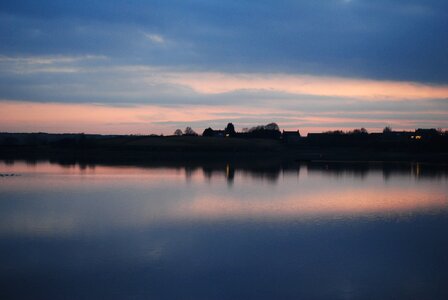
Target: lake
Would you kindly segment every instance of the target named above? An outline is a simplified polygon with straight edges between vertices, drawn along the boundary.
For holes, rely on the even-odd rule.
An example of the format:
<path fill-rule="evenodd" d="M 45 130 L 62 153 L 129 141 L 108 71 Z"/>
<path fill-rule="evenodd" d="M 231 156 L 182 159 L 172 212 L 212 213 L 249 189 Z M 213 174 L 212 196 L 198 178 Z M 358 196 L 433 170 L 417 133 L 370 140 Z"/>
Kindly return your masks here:
<path fill-rule="evenodd" d="M 0 299 L 430 299 L 448 299 L 448 167 L 413 163 L 305 163 L 261 164 L 220 162 L 178 164 L 110 165 L 39 161 L 0 161 Z"/>

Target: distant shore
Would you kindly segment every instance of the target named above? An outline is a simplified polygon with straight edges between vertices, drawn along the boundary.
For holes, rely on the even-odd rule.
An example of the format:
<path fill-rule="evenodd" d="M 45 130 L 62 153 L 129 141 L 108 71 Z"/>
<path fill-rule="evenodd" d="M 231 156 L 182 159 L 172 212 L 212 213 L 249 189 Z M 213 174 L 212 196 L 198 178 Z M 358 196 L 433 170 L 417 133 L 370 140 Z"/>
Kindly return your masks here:
<path fill-rule="evenodd" d="M 329 143 L 314 144 L 304 139 L 299 143 L 289 144 L 282 140 L 270 139 L 257 139 L 227 138 L 188 136 L 175 137 L 133 136 L 101 136 L 95 138 L 83 135 L 74 135 L 70 138 L 60 139 L 51 136 L 44 142 L 32 138 L 31 133 L 25 143 L 19 144 L 0 144 L 0 159 L 46 159 L 87 161 L 127 161 L 131 162 L 158 161 L 183 161 L 187 160 L 196 161 L 254 160 L 295 161 L 408 161 L 442 163 L 448 163 L 448 146 L 444 143 L 435 144 L 429 143 L 368 143 L 364 142 L 347 144 L 339 143 Z"/>

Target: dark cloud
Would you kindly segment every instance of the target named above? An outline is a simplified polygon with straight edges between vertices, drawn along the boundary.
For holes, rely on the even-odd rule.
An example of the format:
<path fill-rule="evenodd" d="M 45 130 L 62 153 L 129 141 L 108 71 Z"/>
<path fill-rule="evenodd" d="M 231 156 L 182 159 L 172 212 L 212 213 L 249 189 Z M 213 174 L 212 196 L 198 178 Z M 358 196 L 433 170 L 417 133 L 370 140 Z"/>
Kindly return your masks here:
<path fill-rule="evenodd" d="M 303 73 L 440 83 L 448 83 L 448 2 L 439 0 L 419 1 L 390 1 L 342 0 L 320 1 L 315 0 L 301 1 L 220 1 L 216 0 L 150 1 L 98 1 L 89 0 L 71 1 L 65 0 L 49 1 L 15 0 L 0 3 L 0 53 L 6 55 L 29 54 L 87 54 L 106 55 L 112 58 L 111 63 L 125 63 L 146 64 L 228 72 L 270 72 Z M 144 34 L 153 34 L 163 38 L 163 42 L 157 43 Z"/>

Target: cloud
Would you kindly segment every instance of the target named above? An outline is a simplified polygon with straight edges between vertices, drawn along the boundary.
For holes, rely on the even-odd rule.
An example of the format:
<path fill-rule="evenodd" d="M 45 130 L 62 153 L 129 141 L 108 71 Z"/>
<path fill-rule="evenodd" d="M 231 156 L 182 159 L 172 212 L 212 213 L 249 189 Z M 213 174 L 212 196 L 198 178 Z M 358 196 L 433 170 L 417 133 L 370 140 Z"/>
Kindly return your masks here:
<path fill-rule="evenodd" d="M 398 82 L 366 80 L 330 77 L 302 75 L 268 74 L 230 74 L 208 73 L 183 73 L 171 75 L 173 82 L 186 85 L 201 93 L 209 94 L 229 92 L 237 90 L 259 90 L 274 91 L 286 93 L 325 96 L 357 98 L 372 99 L 395 99 L 399 100 L 414 99 L 441 99 L 448 98 L 448 86 L 436 86 L 419 84 L 408 82 Z"/>
<path fill-rule="evenodd" d="M 11 103 L 2 106 L 2 110 L 15 117 L 7 122 L 5 118 L 2 128 L 13 130 L 14 126 L 23 130 L 35 130 L 38 123 L 42 131 L 48 131 L 52 128 L 65 131 L 90 131 L 89 126 L 102 133 L 125 132 L 141 133 L 147 130 L 169 133 L 177 127 L 196 126 L 199 131 L 209 126 L 220 127 L 231 121 L 244 128 L 273 121 L 280 123 L 283 128 L 308 128 L 303 131 L 334 126 L 339 128 L 364 127 L 379 129 L 390 123 L 395 127 L 411 129 L 415 127 L 447 127 L 448 103 L 448 87 L 444 85 L 429 85 L 406 82 L 380 81 L 307 75 L 252 73 L 223 73 L 203 72 L 144 65 L 111 65 L 108 58 L 91 56 L 55 57 L 54 56 L 0 57 L 0 102 Z M 49 103 L 26 109 L 20 107 L 18 100 L 31 107 L 30 102 Z M 72 119 L 77 115 L 85 117 L 96 111 L 90 119 Z M 156 114 L 148 113 L 152 109 Z M 100 111 L 96 105 L 103 107 Z"/>
<path fill-rule="evenodd" d="M 152 42 L 158 44 L 164 44 L 165 42 L 165 40 L 163 36 L 156 34 L 144 33 L 144 36 Z"/>
<path fill-rule="evenodd" d="M 53 101 L 115 103 L 129 104 L 142 103 L 155 103 L 160 104 L 181 103 L 219 105 L 240 103 L 241 98 L 249 102 L 266 103 L 274 101 L 278 104 L 293 102 L 305 98 L 315 102 L 330 100 L 335 103 L 350 99 L 358 101 L 391 101 L 448 99 L 448 85 L 433 85 L 409 82 L 384 81 L 297 74 L 265 73 L 229 73 L 203 72 L 144 65 L 110 65 L 108 59 L 103 56 L 58 57 L 46 56 L 0 57 L 0 78 L 4 78 L 5 84 L 0 84 L 0 98 L 34 101 Z"/>
<path fill-rule="evenodd" d="M 255 4 L 242 1 L 155 1 L 81 1 L 42 1 L 19 0 L 2 4 L 0 18 L 1 54 L 44 54 L 81 55 L 88 53 L 107 56 L 128 64 L 135 63 L 164 66 L 174 66 L 203 71 L 253 73 L 273 72 L 387 80 L 448 83 L 448 62 L 445 51 L 448 47 L 446 14 L 448 3 L 440 0 L 418 1 L 372 1 L 360 0 L 351 2 L 306 0 L 296 1 L 283 1 L 261 0 Z M 176 41 L 175 45 L 168 44 L 166 37 Z M 153 46 L 164 44 L 163 49 Z"/>
<path fill-rule="evenodd" d="M 101 60 L 108 58 L 104 56 L 92 55 L 83 55 L 81 56 L 32 56 L 18 57 L 0 56 L 0 63 L 8 63 L 8 62 L 17 64 L 38 65 L 60 64 L 67 63 L 72 63 L 81 61 L 96 60 Z"/>
<path fill-rule="evenodd" d="M 262 0 L 252 3 L 244 1 L 194 0 L 176 1 L 136 0 L 131 1 L 45 0 L 39 1 L 18 0 L 1 3 L 0 11 L 0 102 L 53 104 L 82 105 L 89 107 L 99 104 L 121 109 L 126 116 L 126 108 L 153 107 L 171 118 L 157 118 L 151 125 L 154 130 L 160 130 L 160 122 L 175 122 L 166 124 L 197 122 L 200 127 L 209 121 L 220 126 L 226 118 L 246 123 L 280 120 L 285 127 L 306 126 L 315 128 L 336 124 L 347 127 L 367 124 L 374 128 L 389 120 L 405 129 L 417 126 L 445 127 L 444 117 L 448 112 L 448 62 L 446 51 L 448 44 L 447 2 L 438 0 L 419 1 L 415 0 L 379 1 L 358 0 L 349 2 L 316 0 L 282 1 Z M 114 130 L 135 132 L 142 130 L 136 124 L 143 121 L 128 117 L 118 121 Z M 196 120 L 176 113 L 176 108 L 190 112 L 197 107 L 206 110 L 220 108 L 213 114 L 195 114 Z M 110 133 L 114 120 L 107 120 L 109 112 L 104 111 L 105 118 L 99 130 Z M 57 128 L 49 119 L 47 128 Z M 259 118 L 250 113 L 256 107 Z M 40 123 L 28 122 L 28 129 Z M 73 122 L 73 131 L 80 127 Z"/>
<path fill-rule="evenodd" d="M 3 74 L 12 73 L 20 74 L 43 73 L 76 73 L 82 70 L 78 67 L 83 64 L 91 64 L 92 62 L 106 60 L 108 57 L 93 55 L 83 55 L 81 56 L 0 56 L 0 65 L 4 70 Z"/>

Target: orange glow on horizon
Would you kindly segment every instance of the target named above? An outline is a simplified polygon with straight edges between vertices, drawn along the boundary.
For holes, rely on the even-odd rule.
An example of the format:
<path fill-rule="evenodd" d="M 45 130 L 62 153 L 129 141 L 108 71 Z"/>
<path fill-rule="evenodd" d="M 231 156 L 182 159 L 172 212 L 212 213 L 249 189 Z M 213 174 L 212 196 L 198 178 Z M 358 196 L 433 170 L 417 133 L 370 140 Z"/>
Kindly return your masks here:
<path fill-rule="evenodd" d="M 435 86 L 409 82 L 379 81 L 363 79 L 357 79 L 317 76 L 301 75 L 269 74 L 271 75 L 255 74 L 232 74 L 210 73 L 173 73 L 167 78 L 171 82 L 188 86 L 201 93 L 212 94 L 225 93 L 240 90 L 257 90 L 272 91 L 296 94 L 319 96 L 338 97 L 361 98 L 369 100 L 385 100 L 436 99 L 444 99 L 448 98 L 448 86 L 443 85 L 439 86 Z"/>
<path fill-rule="evenodd" d="M 90 104 L 71 104 L 37 103 L 7 101 L 9 102 L 0 102 L 1 119 L 0 124 L 2 131 L 25 132 L 75 132 L 113 134 L 141 134 L 158 133 L 171 134 L 169 122 L 177 121 L 186 123 L 204 120 L 216 119 L 216 114 L 225 112 L 231 113 L 232 109 L 228 107 L 206 107 L 202 106 L 176 107 L 167 107 L 151 105 L 119 107 Z M 262 109 L 252 109 L 250 113 L 262 113 Z"/>
<path fill-rule="evenodd" d="M 356 122 L 361 124 L 367 121 L 371 126 L 363 126 L 371 131 L 372 125 L 375 131 L 380 131 L 387 124 L 392 125 L 394 129 L 407 128 L 415 129 L 411 120 L 395 120 L 386 122 L 382 119 L 359 118 L 349 118 L 323 113 L 318 116 L 312 114 L 308 116 L 290 110 L 261 107 L 242 106 L 237 108 L 229 106 L 208 106 L 204 105 L 186 106 L 168 106 L 146 105 L 121 107 L 90 104 L 73 104 L 35 103 L 12 101 L 0 102 L 0 131 L 7 132 L 91 133 L 96 134 L 162 134 L 171 135 L 177 127 L 183 129 L 180 123 L 193 127 L 199 133 L 208 126 L 215 127 L 214 122 L 225 123 L 233 119 L 231 114 L 248 119 L 242 124 L 237 122 L 234 124 L 240 128 L 259 125 L 259 119 L 264 118 L 266 123 L 275 122 L 277 116 L 283 116 L 283 121 L 279 123 L 281 129 L 290 130 L 295 130 L 299 129 L 302 135 L 312 132 L 322 132 L 335 129 L 348 130 L 354 129 L 344 124 Z M 438 121 L 439 127 L 448 127 L 448 121 Z M 203 125 L 194 125 L 195 122 L 202 122 Z M 418 120 L 430 123 L 433 120 Z M 308 124 L 320 124 L 318 127 Z M 255 118 L 253 122 L 249 123 L 251 118 Z M 341 124 L 330 126 L 327 124 Z"/>

